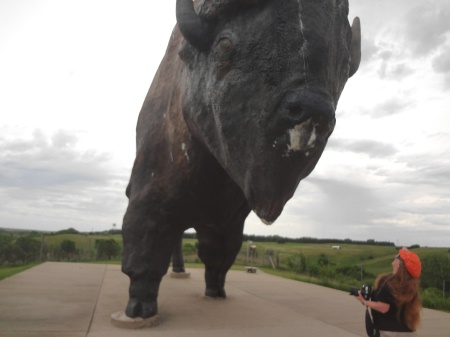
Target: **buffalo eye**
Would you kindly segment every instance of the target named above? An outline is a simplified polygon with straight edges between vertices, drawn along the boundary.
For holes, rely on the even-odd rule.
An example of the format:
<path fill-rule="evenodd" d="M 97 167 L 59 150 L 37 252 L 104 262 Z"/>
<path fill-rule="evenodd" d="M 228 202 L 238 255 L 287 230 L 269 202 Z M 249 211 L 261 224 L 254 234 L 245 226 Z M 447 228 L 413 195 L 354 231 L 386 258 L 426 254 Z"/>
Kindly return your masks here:
<path fill-rule="evenodd" d="M 229 71 L 231 67 L 234 51 L 235 50 L 234 45 L 231 39 L 227 37 L 221 37 L 217 42 L 215 46 L 214 56 L 216 65 L 217 75 L 216 73 L 217 79 L 223 78 Z"/>
<path fill-rule="evenodd" d="M 225 38 L 221 38 L 217 43 L 217 49 L 218 49 L 223 53 L 230 53 L 234 48 L 232 41 L 228 38 L 224 37 Z"/>

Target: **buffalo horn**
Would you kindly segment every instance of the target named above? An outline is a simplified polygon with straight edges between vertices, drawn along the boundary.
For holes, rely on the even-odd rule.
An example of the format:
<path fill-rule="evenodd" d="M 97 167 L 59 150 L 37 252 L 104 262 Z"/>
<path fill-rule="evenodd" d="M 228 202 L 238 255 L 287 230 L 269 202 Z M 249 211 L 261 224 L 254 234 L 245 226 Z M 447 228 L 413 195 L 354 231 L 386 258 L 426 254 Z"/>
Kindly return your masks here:
<path fill-rule="evenodd" d="M 361 59 L 361 30 L 360 19 L 357 17 L 355 17 L 351 26 L 352 36 L 350 47 L 350 55 L 351 59 L 350 62 L 350 66 L 349 77 L 353 76 L 356 72 L 358 70 Z"/>
<path fill-rule="evenodd" d="M 201 19 L 195 12 L 194 5 L 192 0 L 177 0 L 176 5 L 176 16 L 178 25 L 181 33 L 186 40 L 194 47 L 199 50 L 205 50 L 209 46 L 210 40 L 212 35 L 207 22 Z"/>

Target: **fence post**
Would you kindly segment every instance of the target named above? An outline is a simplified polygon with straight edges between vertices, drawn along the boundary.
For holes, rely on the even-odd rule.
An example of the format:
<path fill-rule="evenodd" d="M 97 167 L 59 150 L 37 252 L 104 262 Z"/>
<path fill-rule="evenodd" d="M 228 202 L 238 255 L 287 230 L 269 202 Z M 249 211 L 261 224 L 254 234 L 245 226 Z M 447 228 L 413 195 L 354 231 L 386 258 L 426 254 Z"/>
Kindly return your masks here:
<path fill-rule="evenodd" d="M 444 279 L 443 284 L 443 297 L 445 300 L 445 282 L 446 282 Z"/>
<path fill-rule="evenodd" d="M 40 253 L 39 262 L 42 262 L 43 257 L 43 253 L 44 239 L 44 234 L 42 234 L 41 237 L 41 242 Z"/>

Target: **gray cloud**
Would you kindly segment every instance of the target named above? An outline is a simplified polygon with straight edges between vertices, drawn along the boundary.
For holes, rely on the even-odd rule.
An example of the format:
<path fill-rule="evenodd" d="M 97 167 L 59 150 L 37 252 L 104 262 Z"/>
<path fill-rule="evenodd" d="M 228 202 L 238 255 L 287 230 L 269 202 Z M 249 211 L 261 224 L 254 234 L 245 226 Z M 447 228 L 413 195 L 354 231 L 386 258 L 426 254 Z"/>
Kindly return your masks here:
<path fill-rule="evenodd" d="M 448 214 L 450 195 L 450 167 L 445 159 L 439 160 L 430 155 L 396 157 L 387 160 L 398 163 L 395 168 L 388 169 L 386 163 L 377 161 L 367 168 L 366 177 L 362 176 L 358 167 L 353 173 L 351 164 L 345 170 L 341 167 L 338 175 L 327 177 L 312 175 L 301 184 L 296 194 L 299 198 L 286 210 L 290 213 L 298 215 L 298 224 L 308 224 L 322 228 L 321 237 L 350 238 L 365 240 L 371 238 L 396 242 L 399 238 L 401 244 L 426 243 L 432 242 L 435 246 L 447 246 L 449 242 L 435 234 L 439 232 L 448 236 Z M 433 232 L 435 237 L 421 236 L 420 232 L 426 233 Z"/>
<path fill-rule="evenodd" d="M 123 193 L 127 179 L 112 170 L 109 164 L 110 155 L 93 151 L 81 151 L 76 148 L 78 138 L 76 133 L 61 130 L 49 137 L 37 129 L 30 139 L 0 139 L 0 199 L 2 206 L 0 227 L 8 227 L 10 221 L 25 228 L 37 228 L 41 225 L 47 228 L 52 224 L 58 228 L 66 228 L 70 226 L 80 229 L 88 230 L 93 227 L 97 228 L 105 222 L 118 222 L 125 207 L 126 198 Z M 55 218 L 61 219 L 59 224 L 53 224 Z"/>
<path fill-rule="evenodd" d="M 379 51 L 379 47 L 371 37 L 365 37 L 362 41 L 361 51 L 362 57 L 361 62 L 363 65 L 368 63 L 368 62 L 372 61 Z"/>
<path fill-rule="evenodd" d="M 444 89 L 446 91 L 450 90 L 450 45 L 446 45 L 440 52 L 432 61 L 432 66 L 434 71 L 436 72 L 444 75 L 444 81 L 443 79 Z"/>
<path fill-rule="evenodd" d="M 35 130 L 32 139 L 4 141 L 0 146 L 1 153 L 0 160 L 0 184 L 4 186 L 26 188 L 43 188 L 59 186 L 76 186 L 80 187 L 94 183 L 104 184 L 110 178 L 104 164 L 109 159 L 108 155 L 89 151 L 78 153 L 74 147 L 78 141 L 76 135 L 65 131 L 59 131 L 52 136 L 51 143 L 41 131 Z"/>
<path fill-rule="evenodd" d="M 375 118 L 379 118 L 398 114 L 402 112 L 410 106 L 411 102 L 405 100 L 401 97 L 392 97 L 379 104 L 372 110 L 371 117 Z"/>
<path fill-rule="evenodd" d="M 449 44 L 450 20 L 450 4 L 447 0 L 413 1 L 400 0 L 395 2 L 386 0 L 377 1 L 377 6 L 367 6 L 366 1 L 356 0 L 351 3 L 351 9 L 354 14 L 361 16 L 363 37 L 362 44 L 362 59 L 361 72 L 372 71 L 376 68 L 380 78 L 400 81 L 406 79 L 418 70 L 411 60 L 430 57 L 434 55 L 445 46 Z M 437 72 L 447 68 L 445 56 L 439 56 L 435 58 L 433 66 Z M 446 84 L 448 83 L 446 76 Z"/>
<path fill-rule="evenodd" d="M 450 161 L 446 159 L 450 157 L 450 153 L 445 153 L 439 156 L 421 153 L 414 156 L 404 156 L 397 159 L 406 164 L 406 170 L 400 175 L 395 176 L 395 181 L 399 183 L 406 184 L 413 186 L 425 185 L 429 188 L 444 191 L 443 187 L 450 188 Z M 449 189 L 448 196 L 450 199 L 450 191 Z"/>
<path fill-rule="evenodd" d="M 392 70 L 392 74 L 394 77 L 395 78 L 401 79 L 413 73 L 414 73 L 414 69 L 409 66 L 405 63 L 399 63 L 401 64 L 397 64 Z"/>
<path fill-rule="evenodd" d="M 437 56 L 433 59 L 432 64 L 434 70 L 439 73 L 450 73 L 450 46 L 446 46 L 446 48 Z"/>
<path fill-rule="evenodd" d="M 397 153 L 396 147 L 391 144 L 379 142 L 374 140 L 359 140 L 339 139 L 333 138 L 329 143 L 327 149 L 332 149 L 338 151 L 345 151 L 365 154 L 370 157 L 380 158 L 388 157 L 393 155 Z"/>
<path fill-rule="evenodd" d="M 405 32 L 408 39 L 407 43 L 411 48 L 412 54 L 422 56 L 430 54 L 447 40 L 446 35 L 450 30 L 450 5 L 447 1 L 443 1 L 433 0 L 435 1 L 424 2 L 413 8 L 407 13 L 406 18 Z"/>
<path fill-rule="evenodd" d="M 342 232 L 339 238 L 352 237 L 352 233 L 347 233 L 352 226 L 370 226 L 378 219 L 392 216 L 392 209 L 384 206 L 389 201 L 382 192 L 361 181 L 354 181 L 350 171 L 347 179 L 327 178 L 309 177 L 304 184 L 311 184 L 309 190 L 314 192 L 312 200 L 304 206 L 299 203 L 299 208 L 304 210 L 302 212 L 309 220 L 322 225 L 331 225 L 335 226 L 337 230 Z"/>
<path fill-rule="evenodd" d="M 61 148 L 74 146 L 78 141 L 78 137 L 74 134 L 68 133 L 69 132 L 62 130 L 58 130 L 52 137 L 52 145 L 56 148 L 60 149 Z"/>
<path fill-rule="evenodd" d="M 399 46 L 387 45 L 386 44 L 382 46 L 377 46 L 376 53 L 372 57 L 372 61 L 379 61 L 375 64 L 378 68 L 378 76 L 383 79 L 387 78 L 393 80 L 399 81 L 412 74 L 415 72 L 415 69 L 408 65 L 408 63 L 403 55 L 397 50 Z M 366 65 L 371 68 L 370 65 Z"/>

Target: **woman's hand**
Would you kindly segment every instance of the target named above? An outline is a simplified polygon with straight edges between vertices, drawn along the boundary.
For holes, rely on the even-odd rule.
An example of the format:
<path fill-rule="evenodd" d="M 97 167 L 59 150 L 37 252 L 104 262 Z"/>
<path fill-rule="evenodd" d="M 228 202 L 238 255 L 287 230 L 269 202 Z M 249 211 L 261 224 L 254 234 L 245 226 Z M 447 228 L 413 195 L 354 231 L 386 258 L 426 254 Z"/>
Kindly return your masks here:
<path fill-rule="evenodd" d="M 366 301 L 362 295 L 361 294 L 361 290 L 358 290 L 358 296 L 355 296 L 356 299 L 362 303 L 360 304 L 363 304 L 364 305 Z"/>
<path fill-rule="evenodd" d="M 382 302 L 366 300 L 365 299 L 361 294 L 361 293 L 360 289 L 358 292 L 358 296 L 355 296 L 355 298 L 367 307 L 380 312 L 384 314 L 388 312 L 390 307 L 390 304 Z"/>

